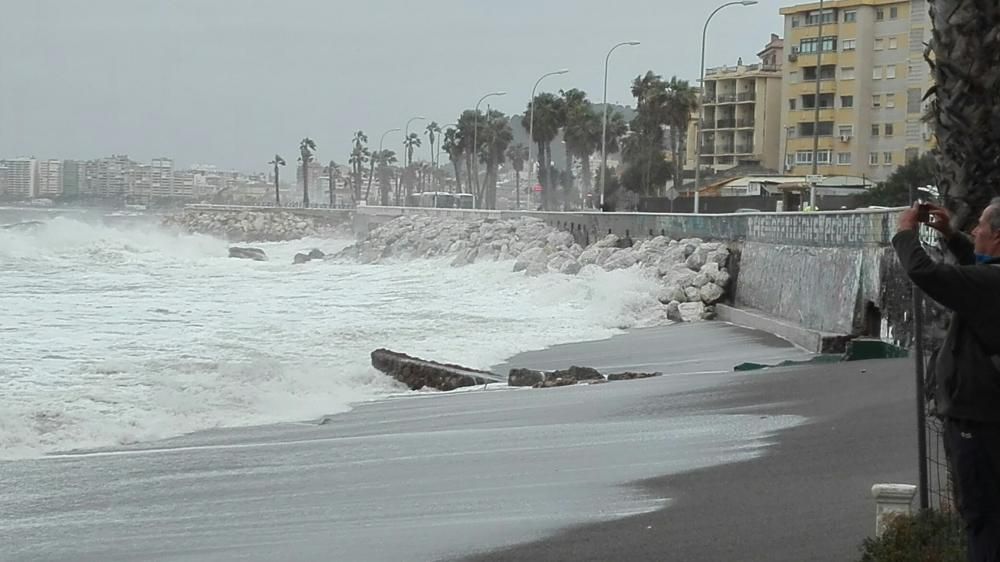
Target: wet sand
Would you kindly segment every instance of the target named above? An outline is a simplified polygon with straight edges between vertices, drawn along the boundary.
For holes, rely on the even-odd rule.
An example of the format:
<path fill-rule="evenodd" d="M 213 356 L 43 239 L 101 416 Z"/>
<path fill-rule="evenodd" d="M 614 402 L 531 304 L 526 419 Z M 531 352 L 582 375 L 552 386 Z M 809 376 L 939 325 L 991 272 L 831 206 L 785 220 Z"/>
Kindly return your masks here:
<path fill-rule="evenodd" d="M 611 522 L 580 526 L 541 540 L 462 559 L 468 561 L 780 561 L 841 561 L 858 559 L 860 542 L 874 530 L 874 505 L 869 489 L 876 482 L 915 483 L 917 478 L 913 360 L 899 359 L 784 368 L 747 374 L 716 388 L 695 391 L 690 397 L 701 411 L 740 412 L 763 416 L 790 414 L 808 417 L 811 422 L 777 433 L 777 444 L 753 460 L 645 480 L 635 484 L 653 495 L 671 499 L 668 508 Z"/>

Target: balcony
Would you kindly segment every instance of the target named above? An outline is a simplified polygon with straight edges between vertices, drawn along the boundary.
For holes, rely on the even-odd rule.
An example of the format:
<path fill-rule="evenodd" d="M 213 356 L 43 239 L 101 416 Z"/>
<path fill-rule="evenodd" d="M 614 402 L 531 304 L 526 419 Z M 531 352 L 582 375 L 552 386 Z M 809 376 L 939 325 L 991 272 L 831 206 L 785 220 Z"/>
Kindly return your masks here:
<path fill-rule="evenodd" d="M 734 154 L 734 145 L 721 145 L 717 147 L 716 154 Z"/>
<path fill-rule="evenodd" d="M 702 146 L 700 151 L 702 155 L 708 155 L 715 154 L 715 147 L 713 146 Z"/>
<path fill-rule="evenodd" d="M 720 129 L 727 129 L 736 127 L 736 119 L 719 119 L 716 124 L 715 128 Z"/>
<path fill-rule="evenodd" d="M 737 128 L 753 128 L 755 125 L 755 119 L 738 119 L 737 122 Z"/>
<path fill-rule="evenodd" d="M 717 103 L 737 103 L 739 95 L 735 93 L 725 93 L 717 95 Z"/>
<path fill-rule="evenodd" d="M 754 101 L 756 97 L 755 95 L 755 91 L 751 91 L 747 92 L 744 92 L 737 95 L 737 102 L 745 102 Z"/>
<path fill-rule="evenodd" d="M 736 154 L 753 154 L 754 150 L 753 144 L 747 144 L 745 145 L 736 145 L 735 150 Z"/>

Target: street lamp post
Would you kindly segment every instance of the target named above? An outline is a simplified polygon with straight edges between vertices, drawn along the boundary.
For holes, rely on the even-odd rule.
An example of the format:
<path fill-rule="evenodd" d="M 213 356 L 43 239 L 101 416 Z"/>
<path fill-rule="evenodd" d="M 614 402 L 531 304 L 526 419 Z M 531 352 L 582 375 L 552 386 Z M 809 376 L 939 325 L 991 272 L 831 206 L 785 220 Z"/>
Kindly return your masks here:
<path fill-rule="evenodd" d="M 725 3 L 719 6 L 710 14 L 705 23 L 703 29 L 701 52 L 699 95 L 699 118 L 696 124 L 696 131 L 695 140 L 696 144 L 694 213 L 699 213 L 699 194 L 700 180 L 701 160 L 700 162 L 702 140 L 700 135 L 701 131 L 701 124 L 704 119 L 705 73 L 705 55 L 707 31 L 709 24 L 712 19 L 718 12 L 727 7 L 736 5 L 747 6 L 758 4 L 758 0 L 739 0 Z"/>
<path fill-rule="evenodd" d="M 601 210 L 604 210 L 605 194 L 606 161 L 607 159 L 606 150 L 608 105 L 607 98 L 608 70 L 609 60 L 612 53 L 618 48 L 622 46 L 635 46 L 641 43 L 638 41 L 626 41 L 614 45 L 608 52 L 605 59 L 604 74 L 602 131 L 601 148 L 601 162 L 599 183 L 600 193 L 599 201 Z"/>
<path fill-rule="evenodd" d="M 402 183 L 403 177 L 410 165 L 409 154 L 407 149 L 407 145 L 409 134 L 409 126 L 413 121 L 424 120 L 427 118 L 421 116 L 413 116 L 406 123 L 404 130 L 403 149 L 403 153 L 402 153 L 404 165 L 403 169 L 403 173 L 401 173 L 397 187 Z M 397 190 L 397 198 L 398 196 L 399 190 Z M 405 205 L 405 198 L 404 200 L 404 207 Z"/>
<path fill-rule="evenodd" d="M 548 76 L 565 74 L 569 72 L 569 69 L 562 69 L 544 74 L 536 81 L 532 89 L 531 96 L 529 103 L 530 109 L 529 114 L 529 153 L 528 157 L 529 167 L 529 186 L 532 186 L 531 174 L 535 169 L 535 164 L 532 155 L 532 151 L 534 142 L 533 133 L 533 126 L 534 104 L 536 90 L 541 81 Z M 535 179 L 537 180 L 537 171 Z"/>
<path fill-rule="evenodd" d="M 814 112 L 813 135 L 812 173 L 814 177 L 810 190 L 810 211 L 816 211 L 816 185 L 815 178 L 818 174 L 818 158 L 819 136 L 818 126 L 820 115 L 820 97 L 821 93 L 823 38 L 824 10 L 824 0 L 819 0 L 819 20 L 817 32 L 817 48 L 816 53 L 817 57 L 816 68 L 815 95 L 814 100 L 815 108 Z"/>
<path fill-rule="evenodd" d="M 474 127 L 473 150 L 473 159 L 475 186 L 475 190 L 474 197 L 478 197 L 479 193 L 479 176 L 478 153 L 478 110 L 481 103 L 486 99 L 490 97 L 507 95 L 505 91 L 497 91 L 486 94 L 479 99 L 475 106 L 474 113 Z"/>

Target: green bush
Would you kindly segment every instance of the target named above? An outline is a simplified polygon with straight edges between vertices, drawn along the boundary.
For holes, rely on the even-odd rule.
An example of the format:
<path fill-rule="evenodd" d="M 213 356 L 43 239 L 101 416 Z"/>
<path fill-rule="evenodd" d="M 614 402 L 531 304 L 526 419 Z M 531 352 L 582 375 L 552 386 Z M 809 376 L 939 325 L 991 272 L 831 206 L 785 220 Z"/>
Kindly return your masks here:
<path fill-rule="evenodd" d="M 865 540 L 861 548 L 862 553 L 861 562 L 966 562 L 966 541 L 963 522 L 955 513 L 930 510 L 924 510 L 915 515 L 899 515 L 892 518 L 887 524 L 884 533 L 877 539 L 869 538 Z"/>

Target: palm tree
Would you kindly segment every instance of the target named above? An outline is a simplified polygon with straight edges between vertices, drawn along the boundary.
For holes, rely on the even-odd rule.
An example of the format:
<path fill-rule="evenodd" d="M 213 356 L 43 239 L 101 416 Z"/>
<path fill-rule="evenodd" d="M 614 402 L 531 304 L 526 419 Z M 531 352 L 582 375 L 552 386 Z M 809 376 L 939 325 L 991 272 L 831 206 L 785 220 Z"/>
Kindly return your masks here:
<path fill-rule="evenodd" d="M 559 130 L 565 123 L 565 105 L 562 99 L 550 93 L 537 94 L 534 100 L 534 128 L 532 141 L 538 145 L 538 155 L 539 169 L 538 178 L 543 190 L 543 208 L 548 209 L 554 208 L 555 198 L 556 182 L 550 166 L 551 158 L 551 143 L 558 134 Z M 522 117 L 522 125 L 526 130 L 530 128 L 531 103 Z"/>
<path fill-rule="evenodd" d="M 516 205 L 517 209 L 520 210 L 520 175 L 524 168 L 524 164 L 528 157 L 528 147 L 520 143 L 509 146 L 506 152 L 506 157 L 510 162 L 515 174 L 515 183 Z"/>
<path fill-rule="evenodd" d="M 513 138 L 513 134 L 508 117 L 500 111 L 490 109 L 486 116 L 482 136 L 484 147 L 480 154 L 481 160 L 485 165 L 485 176 L 483 186 L 479 195 L 480 208 L 495 209 L 497 200 L 497 178 L 498 166 L 503 162 L 505 153 Z"/>
<path fill-rule="evenodd" d="M 285 166 L 286 164 L 285 160 L 279 155 L 275 153 L 274 159 L 268 163 L 274 166 L 274 176 L 275 198 L 276 206 L 281 207 L 279 187 L 279 166 Z"/>
<path fill-rule="evenodd" d="M 425 129 L 425 133 L 428 137 L 431 156 L 431 162 L 432 166 L 436 166 L 439 164 L 435 160 L 435 141 L 440 141 L 441 128 L 436 121 L 432 121 Z"/>
<path fill-rule="evenodd" d="M 968 228 L 1000 189 L 1000 109 L 996 97 L 1000 87 L 1000 68 L 994 61 L 1000 49 L 1000 8 L 997 3 L 978 0 L 930 0 L 930 15 L 934 30 L 928 55 L 935 83 L 928 96 L 934 96 L 929 115 L 937 140 L 936 157 L 939 171 L 937 185 L 947 205 L 954 212 L 957 228 Z"/>
<path fill-rule="evenodd" d="M 302 162 L 303 184 L 303 207 L 309 207 L 308 179 L 309 173 L 309 164 L 314 160 L 314 156 L 317 147 L 314 141 L 307 137 L 300 141 L 300 161 Z"/>
<path fill-rule="evenodd" d="M 353 145 L 349 161 L 352 171 L 354 197 L 355 201 L 360 199 L 363 170 L 364 164 L 369 160 L 371 153 L 367 147 L 368 137 L 362 130 L 356 131 L 352 140 Z M 372 181 L 369 178 L 369 190 Z"/>
<path fill-rule="evenodd" d="M 630 166 L 638 168 L 638 175 L 634 174 L 630 176 L 639 178 L 638 190 L 643 193 L 654 193 L 658 187 L 658 181 L 654 181 L 654 170 L 662 170 L 664 134 L 664 126 L 669 125 L 668 97 L 668 85 L 660 76 L 648 71 L 645 75 L 636 77 L 633 81 L 631 90 L 637 101 L 637 114 L 630 125 L 636 136 L 631 142 L 635 143 Z M 656 179 L 659 180 L 659 174 L 655 174 Z"/>
<path fill-rule="evenodd" d="M 566 105 L 566 122 L 564 130 L 568 165 L 567 170 L 571 173 L 571 161 L 573 157 L 580 159 L 582 170 L 582 179 L 584 191 L 589 193 L 592 188 L 592 175 L 590 165 L 590 159 L 593 153 L 600 149 L 602 123 L 601 116 L 587 99 L 585 93 L 576 89 L 561 92 Z"/>
<path fill-rule="evenodd" d="M 468 193 L 474 193 L 476 189 L 476 181 L 474 181 L 473 175 L 475 168 L 472 161 L 474 151 L 472 143 L 478 136 L 475 132 L 477 125 L 481 128 L 482 117 L 481 111 L 478 116 L 474 110 L 464 110 L 457 121 L 457 126 L 459 131 L 457 136 L 466 174 L 466 184 Z"/>
<path fill-rule="evenodd" d="M 462 149 L 459 134 L 459 130 L 455 128 L 449 128 L 444 135 L 442 147 L 448 155 L 449 159 L 453 165 L 455 173 L 456 183 L 456 191 L 462 193 L 461 172 L 460 168 L 462 156 Z"/>
<path fill-rule="evenodd" d="M 387 149 L 375 153 L 372 158 L 378 167 L 380 199 L 380 204 L 384 206 L 389 206 L 389 195 L 391 191 L 392 183 L 392 170 L 391 165 L 397 162 L 396 155 L 394 151 Z M 366 200 L 369 195 L 366 191 Z"/>

